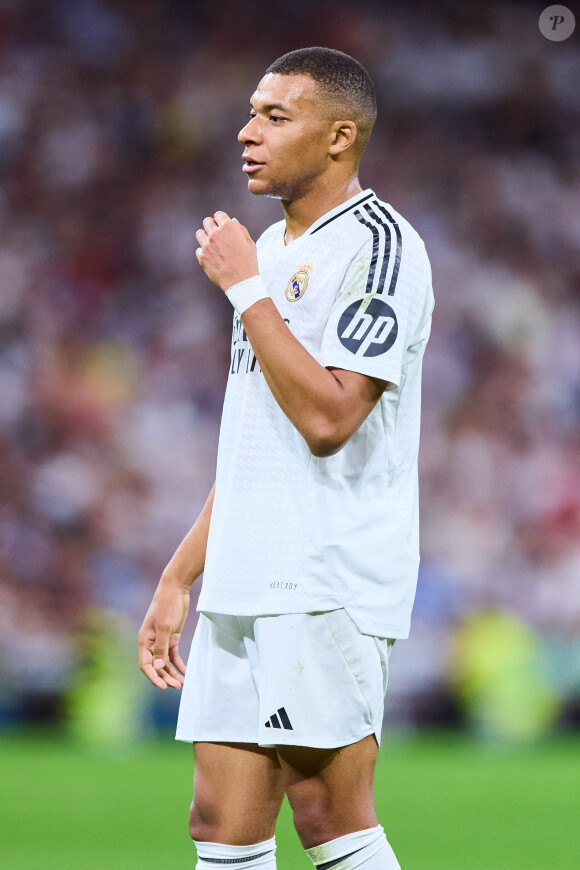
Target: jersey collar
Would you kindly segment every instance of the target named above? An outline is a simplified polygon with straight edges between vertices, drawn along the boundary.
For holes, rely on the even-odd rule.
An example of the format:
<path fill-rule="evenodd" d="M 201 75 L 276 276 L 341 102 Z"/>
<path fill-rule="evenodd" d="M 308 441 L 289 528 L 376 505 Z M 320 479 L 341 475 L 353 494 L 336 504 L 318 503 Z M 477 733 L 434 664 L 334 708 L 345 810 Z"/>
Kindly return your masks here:
<path fill-rule="evenodd" d="M 374 191 L 369 188 L 352 197 L 330 211 L 324 214 L 313 223 L 306 232 L 305 235 L 311 235 L 347 212 L 350 211 L 360 204 L 375 196 Z"/>

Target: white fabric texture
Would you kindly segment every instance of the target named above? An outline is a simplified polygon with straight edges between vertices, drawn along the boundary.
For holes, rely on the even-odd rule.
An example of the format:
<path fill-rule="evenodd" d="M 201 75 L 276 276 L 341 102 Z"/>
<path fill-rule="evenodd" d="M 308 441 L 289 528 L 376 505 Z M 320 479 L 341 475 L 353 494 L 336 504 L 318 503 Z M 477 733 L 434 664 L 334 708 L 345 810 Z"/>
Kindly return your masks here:
<path fill-rule="evenodd" d="M 391 642 L 362 634 L 344 609 L 327 613 L 248 617 L 201 614 L 194 637 L 181 699 L 176 738 L 185 741 L 247 742 L 268 746 L 284 744 L 329 748 L 349 745 L 373 733 L 380 744 Z"/>
<path fill-rule="evenodd" d="M 195 870 L 227 870 L 253 870 L 253 868 L 260 868 L 260 870 L 276 870 L 276 859 L 275 855 L 276 849 L 275 836 L 268 840 L 260 843 L 244 846 L 237 846 L 215 843 L 194 841 L 198 856 L 198 862 Z"/>
<path fill-rule="evenodd" d="M 400 866 L 394 853 L 385 836 L 383 826 L 379 826 L 340 837 L 329 842 L 306 850 L 306 852 L 318 870 L 331 870 L 362 870 L 400 870 Z"/>
<path fill-rule="evenodd" d="M 231 360 L 220 433 L 215 492 L 199 611 L 244 615 L 314 612 L 344 607 L 362 631 L 374 636 L 407 638 L 419 564 L 417 458 L 419 441 L 421 361 L 429 334 L 433 301 L 429 261 L 419 235 L 394 209 L 367 190 L 318 219 L 302 237 L 284 245 L 284 221 L 271 226 L 257 242 L 260 277 L 291 332 L 320 364 L 349 370 L 388 381 L 390 385 L 361 427 L 335 456 L 317 459 L 276 402 L 263 376 L 238 314 L 234 315 Z"/>

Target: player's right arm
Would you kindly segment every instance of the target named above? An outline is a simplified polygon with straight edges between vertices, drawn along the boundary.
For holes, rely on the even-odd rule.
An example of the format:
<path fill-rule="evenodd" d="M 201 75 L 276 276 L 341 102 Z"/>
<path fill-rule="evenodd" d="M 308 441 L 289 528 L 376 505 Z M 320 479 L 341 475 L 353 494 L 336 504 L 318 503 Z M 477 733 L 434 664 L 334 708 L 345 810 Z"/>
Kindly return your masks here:
<path fill-rule="evenodd" d="M 190 587 L 203 571 L 215 489 L 214 483 L 206 502 L 196 521 L 179 546 L 164 570 L 138 635 L 140 669 L 153 684 L 163 690 L 170 686 L 179 689 L 182 685 L 186 667 L 180 656 L 178 646 L 181 633 L 189 609 Z"/>

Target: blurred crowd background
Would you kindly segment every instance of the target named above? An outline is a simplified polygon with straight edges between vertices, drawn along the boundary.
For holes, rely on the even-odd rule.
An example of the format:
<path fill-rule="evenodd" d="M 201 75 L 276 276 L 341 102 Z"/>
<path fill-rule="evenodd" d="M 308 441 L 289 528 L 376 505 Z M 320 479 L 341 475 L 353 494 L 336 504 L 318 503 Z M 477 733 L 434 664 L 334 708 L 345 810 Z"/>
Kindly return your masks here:
<path fill-rule="evenodd" d="M 245 122 L 250 96 L 268 63 L 289 49 L 321 43 L 353 54 L 368 68 L 378 89 L 379 117 L 360 177 L 411 222 L 423 237 L 432 261 L 436 302 L 432 336 L 425 360 L 421 466 L 422 564 L 412 634 L 393 651 L 386 717 L 390 729 L 441 726 L 473 730 L 487 740 L 526 740 L 580 724 L 580 64 L 577 32 L 565 42 L 550 42 L 537 29 L 543 3 L 280 1 L 216 4 L 183 0 L 0 0 L 0 726 L 64 725 L 85 740 L 127 740 L 172 722 L 176 700 L 149 688 L 136 665 L 136 633 L 162 569 L 202 506 L 213 480 L 221 405 L 228 367 L 232 309 L 196 264 L 194 233 L 205 215 L 222 207 L 247 225 L 254 237 L 281 214 L 279 203 L 248 195 L 236 135 Z M 192 613 L 184 642 L 186 652 L 196 616 Z"/>

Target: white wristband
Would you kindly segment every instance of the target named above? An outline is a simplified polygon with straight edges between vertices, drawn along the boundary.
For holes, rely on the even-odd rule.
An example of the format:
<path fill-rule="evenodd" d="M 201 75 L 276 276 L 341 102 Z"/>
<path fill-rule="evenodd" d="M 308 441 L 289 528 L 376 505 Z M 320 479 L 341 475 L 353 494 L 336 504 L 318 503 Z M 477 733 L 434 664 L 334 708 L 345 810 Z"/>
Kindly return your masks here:
<path fill-rule="evenodd" d="M 270 295 L 263 280 L 259 274 L 248 279 L 243 280 L 226 290 L 226 295 L 239 315 L 241 316 L 245 310 L 258 301 L 265 298 L 269 298 Z"/>

